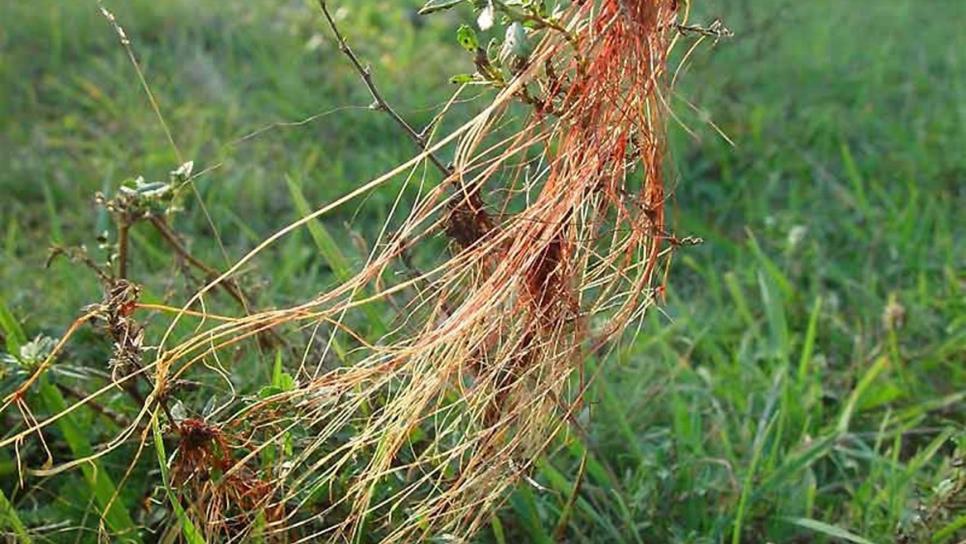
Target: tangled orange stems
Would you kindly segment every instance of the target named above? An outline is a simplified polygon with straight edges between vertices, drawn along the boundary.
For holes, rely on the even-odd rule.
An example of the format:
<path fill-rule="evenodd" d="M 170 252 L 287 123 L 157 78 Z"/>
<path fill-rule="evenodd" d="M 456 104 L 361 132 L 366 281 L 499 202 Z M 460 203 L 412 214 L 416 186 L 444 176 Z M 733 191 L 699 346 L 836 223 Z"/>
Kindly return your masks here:
<path fill-rule="evenodd" d="M 413 541 L 446 534 L 469 539 L 574 415 L 595 375 L 584 376 L 587 356 L 615 341 L 659 299 L 670 254 L 685 241 L 668 232 L 664 216 L 667 100 L 670 84 L 665 61 L 682 22 L 674 0 L 599 0 L 573 3 L 553 21 L 529 32 L 535 44 L 529 56 L 508 61 L 506 79 L 494 98 L 469 121 L 435 142 L 430 134 L 415 140 L 421 150 L 414 158 L 272 234 L 178 307 L 141 304 L 138 308 L 171 315 L 153 363 L 154 387 L 149 404 L 193 369 L 201 373 L 223 353 L 232 352 L 263 330 L 278 330 L 297 340 L 304 329 L 313 330 L 299 361 L 283 361 L 301 370 L 261 397 L 254 391 L 232 397 L 234 412 L 218 421 L 199 420 L 178 428 L 186 465 L 218 465 L 220 473 L 243 479 L 231 507 L 245 523 L 268 512 L 262 531 L 295 541 L 344 540 L 365 534 L 386 542 Z M 438 187 L 403 188 L 395 201 L 412 205 L 393 207 L 368 259 L 344 282 L 297 305 L 234 318 L 195 308 L 206 293 L 232 278 L 278 240 L 314 220 L 420 167 L 432 168 L 443 151 L 454 155 Z M 390 298 L 404 312 L 393 325 L 372 333 L 361 333 L 353 324 L 388 311 Z M 225 522 L 228 503 L 220 496 L 212 509 L 196 509 L 202 525 Z M 283 462 L 254 463 L 284 442 L 289 445 Z M 194 332 L 180 335 L 176 324 L 184 318 L 201 318 Z M 192 489 L 192 501 L 216 497 L 213 486 Z M 442 230 L 451 242 L 448 252 L 430 244 Z M 323 350 L 314 345 L 316 333 L 326 342 Z M 233 444 L 245 453 L 224 455 Z M 420 258 L 418 274 L 407 257 Z M 330 356 L 330 345 L 340 350 L 338 359 Z"/>

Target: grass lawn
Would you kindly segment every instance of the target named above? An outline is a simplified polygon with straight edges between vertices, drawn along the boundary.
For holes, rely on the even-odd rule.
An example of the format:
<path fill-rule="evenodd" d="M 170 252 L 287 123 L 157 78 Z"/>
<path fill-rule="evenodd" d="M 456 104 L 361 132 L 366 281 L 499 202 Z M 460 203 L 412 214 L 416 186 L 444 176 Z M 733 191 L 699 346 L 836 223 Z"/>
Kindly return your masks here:
<path fill-rule="evenodd" d="M 966 302 L 966 33 L 966 4 L 958 0 L 809 1 L 695 0 L 694 22 L 721 17 L 737 36 L 696 51 L 671 101 L 681 121 L 672 126 L 673 223 L 678 234 L 702 237 L 704 244 L 680 250 L 671 269 L 667 300 L 611 357 L 587 363 L 604 369 L 580 418 L 588 430 L 561 437 L 480 536 L 482 541 L 705 542 L 959 542 L 966 538 Z M 382 115 L 370 109 L 367 91 L 336 48 L 311 1 L 105 1 L 124 27 L 181 153 L 205 173 L 173 224 L 194 254 L 222 270 L 269 234 L 300 216 L 299 195 L 316 207 L 412 156 L 412 144 Z M 0 3 L 0 322 L 7 347 L 41 334 L 59 338 L 84 305 L 100 300 L 97 278 L 63 259 L 44 269 L 50 245 L 86 245 L 92 256 L 104 258 L 96 238 L 111 225 L 93 195 L 114 192 L 125 178 L 163 179 L 179 162 L 118 39 L 93 2 L 33 1 Z M 130 450 L 110 456 L 97 466 L 18 484 L 14 451 L 0 448 L 0 530 L 55 542 L 95 541 L 97 521 L 116 485 L 122 492 L 105 516 L 113 526 L 154 525 L 171 513 L 163 502 L 144 507 L 159 480 L 152 453 L 121 483 Z M 452 90 L 448 77 L 474 68 L 455 43 L 456 14 L 416 18 L 418 2 L 332 1 L 357 53 L 369 62 L 387 98 L 417 126 L 424 126 Z M 295 303 L 336 282 L 336 275 L 306 231 L 274 247 L 243 280 L 260 308 Z M 132 275 L 146 284 L 145 300 L 170 300 L 201 284 L 183 279 L 157 231 L 141 224 L 131 233 Z M 97 378 L 109 348 L 91 331 L 81 331 L 51 380 L 37 391 L 36 405 L 53 412 L 75 386 Z M 352 264 L 364 257 L 355 240 L 374 234 L 396 192 L 391 186 L 327 218 L 324 225 Z M 107 417 L 84 409 L 50 431 L 47 444 L 62 461 L 109 436 Z M 34 467 L 44 464 L 44 450 L 33 440 L 19 452 Z M 0 438 L 19 430 L 20 415 L 0 414 Z M 7 396 L 14 384 L 10 366 L 0 367 L 0 394 Z M 118 393 L 116 411 L 130 410 L 130 402 Z M 272 369 L 251 370 L 253 380 Z"/>

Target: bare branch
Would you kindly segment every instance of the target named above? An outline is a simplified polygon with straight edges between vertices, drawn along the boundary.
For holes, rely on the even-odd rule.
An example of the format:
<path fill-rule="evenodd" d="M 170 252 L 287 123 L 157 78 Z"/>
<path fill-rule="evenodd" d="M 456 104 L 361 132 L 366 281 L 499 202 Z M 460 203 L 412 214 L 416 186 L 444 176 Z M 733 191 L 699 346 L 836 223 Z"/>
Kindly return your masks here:
<path fill-rule="evenodd" d="M 338 43 L 340 49 L 348 58 L 362 79 L 374 101 L 372 108 L 386 112 L 417 146 L 423 152 L 428 151 L 424 134 L 415 130 L 406 120 L 401 117 L 383 97 L 376 85 L 372 76 L 371 69 L 367 64 L 365 67 L 349 46 L 344 36 L 339 29 L 327 6 L 326 0 L 319 0 L 320 7 Z M 433 153 L 427 153 L 428 158 L 446 178 L 451 174 L 452 170 L 448 167 Z"/>

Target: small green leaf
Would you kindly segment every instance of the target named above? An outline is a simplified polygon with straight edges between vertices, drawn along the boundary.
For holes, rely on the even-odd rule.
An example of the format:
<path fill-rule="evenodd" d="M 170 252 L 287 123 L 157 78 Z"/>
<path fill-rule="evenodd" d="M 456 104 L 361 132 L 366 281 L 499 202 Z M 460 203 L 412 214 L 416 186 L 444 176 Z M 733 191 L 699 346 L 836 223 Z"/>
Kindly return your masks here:
<path fill-rule="evenodd" d="M 12 355 L 20 353 L 20 347 L 28 341 L 19 323 L 7 306 L 4 300 L 0 297 L 0 328 L 3 332 L 5 337 L 7 351 Z"/>
<path fill-rule="evenodd" d="M 428 0 L 418 12 L 421 15 L 431 14 L 432 13 L 449 9 L 463 2 L 465 0 Z"/>
<path fill-rule="evenodd" d="M 277 351 L 273 368 L 272 385 L 274 387 L 280 389 L 280 392 L 290 391 L 295 388 L 295 379 L 283 369 L 281 351 Z"/>
<path fill-rule="evenodd" d="M 271 385 L 265 386 L 260 389 L 258 393 L 259 398 L 265 399 L 295 389 L 296 383 L 294 378 L 284 370 L 282 363 L 282 356 L 281 351 L 277 351 L 274 362 L 272 374 L 272 380 Z"/>
<path fill-rule="evenodd" d="M 457 32 L 457 39 L 461 46 L 468 51 L 475 53 L 479 46 L 479 42 L 476 33 L 472 27 L 464 24 L 460 26 Z"/>
<path fill-rule="evenodd" d="M 265 386 L 259 389 L 257 394 L 260 399 L 266 399 L 271 397 L 286 392 L 280 387 L 271 385 L 269 386 Z"/>
<path fill-rule="evenodd" d="M 130 178 L 126 179 L 121 182 L 120 188 L 123 192 L 132 193 L 136 193 L 138 188 L 144 186 L 146 182 L 144 180 L 143 176 L 139 176 L 136 178 Z"/>
<path fill-rule="evenodd" d="M 458 74 L 450 78 L 450 83 L 457 84 L 467 84 L 472 83 L 476 81 L 476 77 L 472 74 Z"/>

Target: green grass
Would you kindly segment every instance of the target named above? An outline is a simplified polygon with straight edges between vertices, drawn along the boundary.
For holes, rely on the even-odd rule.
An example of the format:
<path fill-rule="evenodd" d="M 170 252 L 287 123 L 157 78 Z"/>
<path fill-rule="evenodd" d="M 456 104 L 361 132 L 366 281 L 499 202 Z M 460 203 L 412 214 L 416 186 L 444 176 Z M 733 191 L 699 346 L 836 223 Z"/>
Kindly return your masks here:
<path fill-rule="evenodd" d="M 960 28 L 966 10 L 960 1 L 790 2 L 694 1 L 697 22 L 721 16 L 738 36 L 696 54 L 672 102 L 697 139 L 675 124 L 672 213 L 677 233 L 705 238 L 703 246 L 681 249 L 672 268 L 667 305 L 645 318 L 640 334 L 600 362 L 603 378 L 593 387 L 586 435 L 572 432 L 560 439 L 480 538 L 489 541 L 551 541 L 560 532 L 573 542 L 890 542 L 902 528 L 915 541 L 955 542 L 964 537 L 962 509 L 917 524 L 917 508 L 944 504 L 949 486 L 966 477 L 953 463 L 966 455 L 966 299 L 963 292 L 966 159 L 966 41 Z M 412 145 L 382 116 L 369 110 L 366 91 L 330 41 L 311 3 L 240 2 L 107 2 L 127 31 L 179 145 L 199 170 L 222 163 L 196 185 L 231 258 L 242 255 L 269 232 L 411 155 Z M 124 178 L 164 179 L 177 162 L 116 39 L 92 2 L 44 1 L 0 5 L 0 48 L 0 230 L 1 323 L 8 352 L 36 334 L 61 335 L 80 307 L 99 299 L 97 282 L 63 261 L 41 269 L 50 243 L 86 244 L 96 256 L 95 238 L 110 222 L 91 202 L 95 191 L 112 192 Z M 419 28 L 396 2 L 350 1 L 344 24 L 354 47 L 372 66 L 388 98 L 419 127 L 446 96 L 448 75 L 471 69 L 452 43 L 458 19 L 440 15 Z M 11 452 L 0 450 L 0 530 L 42 541 L 93 540 L 104 499 L 124 476 L 132 451 L 120 451 L 78 471 L 19 488 Z M 373 235 L 395 195 L 389 188 L 350 208 L 282 242 L 248 275 L 247 286 L 265 306 L 295 301 L 333 283 L 366 257 L 349 240 L 351 231 Z M 176 267 L 156 233 L 143 224 L 132 232 L 133 274 L 148 284 L 148 298 L 163 299 L 165 289 L 198 287 L 194 282 L 169 283 Z M 143 508 L 138 499 L 155 492 L 158 466 L 147 455 L 125 481 L 107 520 L 111 530 L 155 523 L 166 507 Z M 58 457 L 78 455 L 116 429 L 108 419 L 85 408 L 46 436 Z M 222 268 L 227 263 L 197 202 L 189 199 L 175 226 L 204 260 Z M 108 349 L 92 332 L 82 331 L 63 359 L 68 368 L 50 378 L 73 384 L 79 373 L 94 380 Z M 275 121 L 294 121 L 349 105 L 301 126 L 280 127 L 238 144 L 237 139 Z M 31 440 L 21 452 L 34 468 L 43 464 L 43 451 Z M 736 144 L 732 147 L 704 122 L 709 116 Z M 57 525 L 88 530 L 51 531 Z M 16 430 L 4 419 L 3 436 Z"/>

